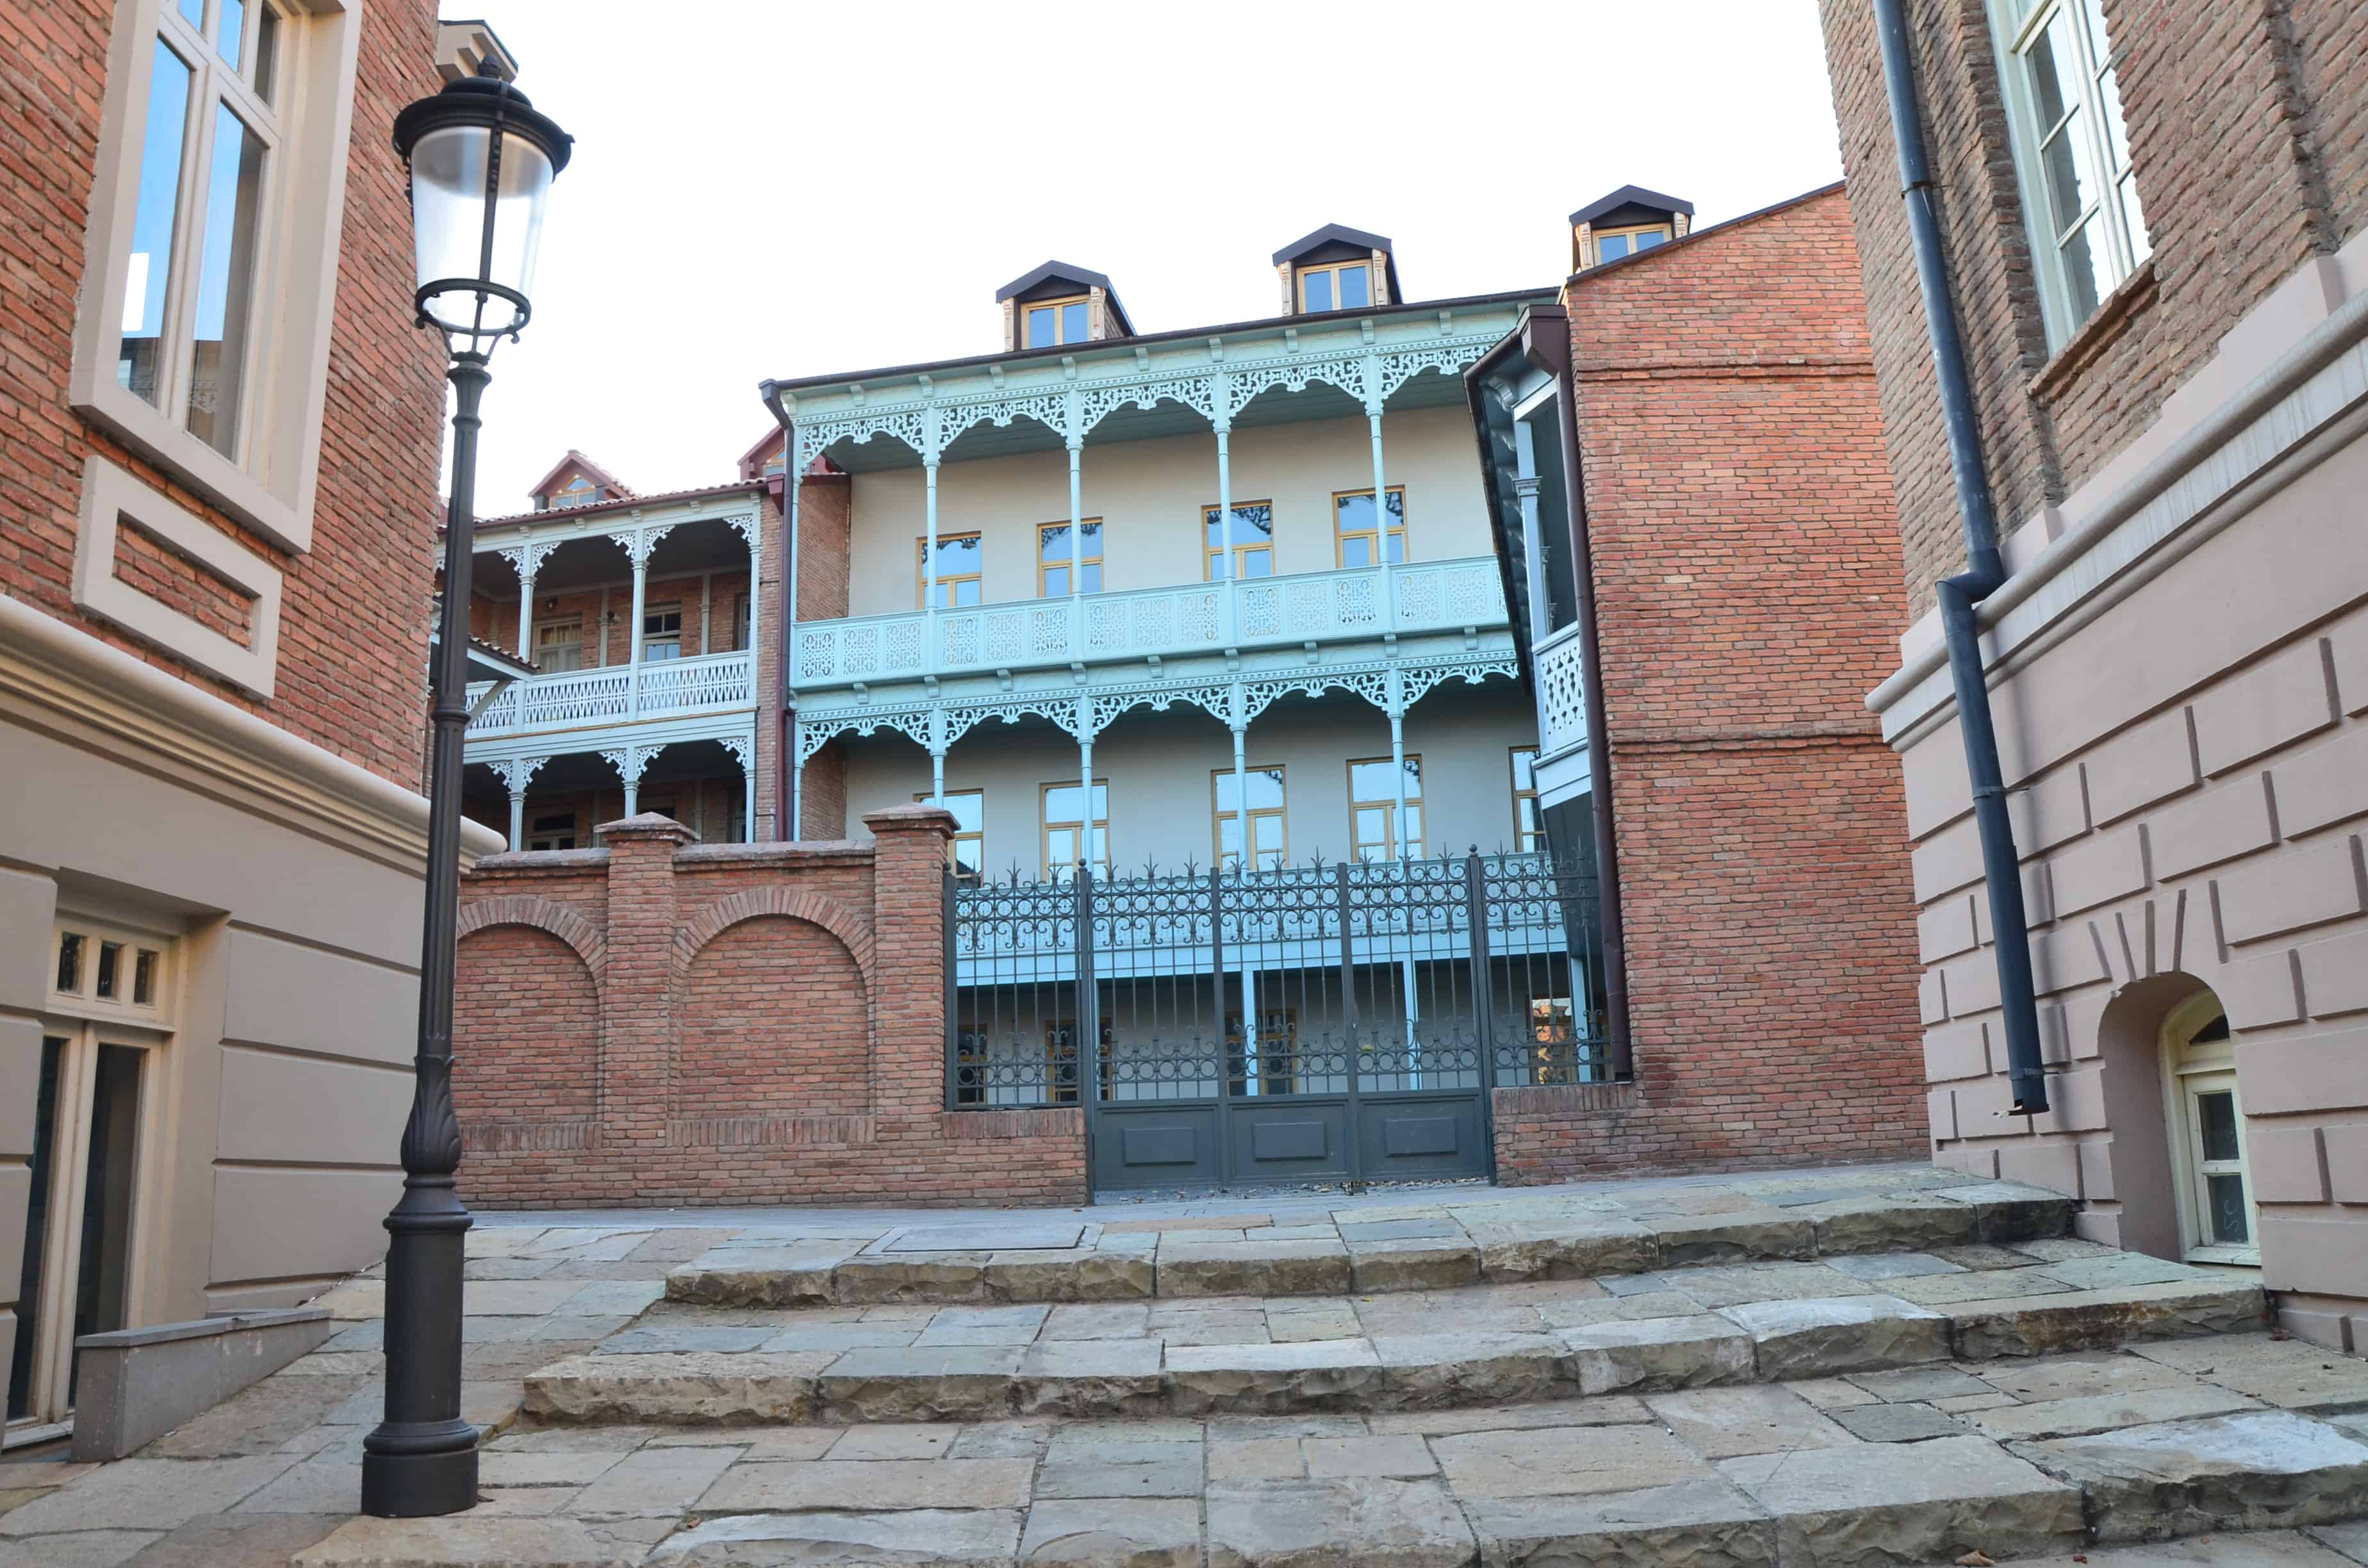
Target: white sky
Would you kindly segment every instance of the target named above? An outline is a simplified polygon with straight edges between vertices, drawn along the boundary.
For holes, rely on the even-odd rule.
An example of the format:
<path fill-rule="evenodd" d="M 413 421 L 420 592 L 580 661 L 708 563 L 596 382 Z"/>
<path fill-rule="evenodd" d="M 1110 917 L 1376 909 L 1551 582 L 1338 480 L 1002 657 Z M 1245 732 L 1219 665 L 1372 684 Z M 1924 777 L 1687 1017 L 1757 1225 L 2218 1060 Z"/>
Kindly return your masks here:
<path fill-rule="evenodd" d="M 1416 301 L 1552 284 L 1567 271 L 1566 213 L 1627 182 L 1692 199 L 1698 225 L 1716 222 L 1839 178 L 1840 168 L 1814 0 L 1461 0 L 1457 3 L 1196 4 L 1119 8 L 723 0 L 446 0 L 448 14 L 485 17 L 521 62 L 519 86 L 577 138 L 574 163 L 554 185 L 528 333 L 495 355 L 479 470 L 482 515 L 524 509 L 527 487 L 574 446 L 643 493 L 718 483 L 768 426 L 757 381 L 992 352 L 997 344 L 995 289 L 1050 257 L 1109 273 L 1138 331 L 1163 331 L 1273 313 L 1271 251 L 1326 222 L 1390 235 L 1405 290 Z"/>

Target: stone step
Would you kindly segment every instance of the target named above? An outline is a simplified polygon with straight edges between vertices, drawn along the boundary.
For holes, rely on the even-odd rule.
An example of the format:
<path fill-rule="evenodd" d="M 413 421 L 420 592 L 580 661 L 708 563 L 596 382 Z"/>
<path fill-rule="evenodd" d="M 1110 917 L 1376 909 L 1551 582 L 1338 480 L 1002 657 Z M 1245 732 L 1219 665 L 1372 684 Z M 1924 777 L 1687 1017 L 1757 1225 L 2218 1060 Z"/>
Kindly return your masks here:
<path fill-rule="evenodd" d="M 1318 1223 L 1228 1228 L 1196 1221 L 1103 1221 L 1019 1220 L 1004 1226 L 903 1227 L 877 1236 L 825 1238 L 748 1229 L 667 1274 L 666 1298 L 676 1302 L 739 1307 L 1076 1302 L 1244 1295 L 1268 1297 L 1447 1290 L 1471 1285 L 1636 1273 L 1689 1265 L 1818 1257 L 2062 1237 L 2069 1234 L 2074 1201 L 2050 1190 L 2004 1182 L 1978 1183 L 1821 1198 L 1818 1190 L 1663 1189 L 1642 1197 L 1594 1196 L 1529 1200 L 1483 1191 L 1459 1202 L 1398 1210 L 1346 1210 Z"/>
<path fill-rule="evenodd" d="M 2368 1404 L 2368 1362 L 2253 1335 L 1810 1381 L 1610 1394 L 1475 1409 L 1092 1420 L 997 1418 L 962 1426 L 518 1428 L 487 1445 L 480 1507 L 438 1520 L 356 1519 L 293 1560 L 294 1568 L 753 1568 L 791 1563 L 1124 1564 L 1131 1568 L 1323 1568 L 1619 1563 L 1646 1568 L 1772 1568 L 1776 1564 L 1947 1563 L 1969 1555 L 2137 1568 L 2177 1562 L 2235 1568 L 2322 1568 L 2367 1559 L 2368 1481 L 2368 1416 L 2308 1415 L 2294 1398 Z"/>
<path fill-rule="evenodd" d="M 1713 1385 L 1801 1380 L 1956 1360 L 1974 1362 L 2258 1329 L 2266 1320 L 2260 1287 L 2196 1275 L 2170 1281 L 1922 1304 L 1884 1292 L 1716 1301 L 1748 1267 L 1670 1271 L 1653 1279 L 1669 1288 L 1622 1295 L 1533 1286 L 1478 1287 L 1400 1316 L 1308 1322 L 1315 1336 L 1272 1341 L 1296 1314 L 1271 1305 L 1261 1343 L 1177 1343 L 1208 1335 L 1185 1327 L 1082 1321 L 1079 1307 L 1064 1331 L 1109 1333 L 1105 1338 L 1054 1337 L 1048 1307 L 942 1308 L 924 1329 L 879 1324 L 810 1324 L 794 1313 L 743 1313 L 741 1324 L 702 1326 L 697 1313 L 654 1321 L 531 1374 L 525 1382 L 525 1413 L 546 1423 L 694 1425 L 934 1423 L 1037 1416 L 1079 1419 L 1446 1409 Z M 1539 1329 L 1495 1327 L 1511 1313 Z"/>

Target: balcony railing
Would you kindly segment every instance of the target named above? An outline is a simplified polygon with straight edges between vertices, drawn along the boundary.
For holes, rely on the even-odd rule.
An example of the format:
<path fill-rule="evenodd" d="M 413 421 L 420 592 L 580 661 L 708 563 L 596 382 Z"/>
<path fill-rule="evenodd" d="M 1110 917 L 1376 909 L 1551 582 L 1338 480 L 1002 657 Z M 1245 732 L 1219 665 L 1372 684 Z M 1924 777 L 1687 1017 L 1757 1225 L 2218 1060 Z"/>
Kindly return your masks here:
<path fill-rule="evenodd" d="M 607 722 L 679 716 L 748 707 L 753 699 L 753 656 L 746 650 L 691 658 L 655 661 L 641 665 L 637 702 L 632 665 L 539 676 L 509 686 L 468 726 L 471 734 L 573 727 Z M 487 687 L 482 682 L 469 688 L 472 706 Z"/>
<path fill-rule="evenodd" d="M 1541 763 L 1548 762 L 1584 744 L 1588 739 L 1583 652 L 1577 623 L 1564 627 L 1538 642 L 1533 653 L 1534 680 L 1539 714 Z"/>
<path fill-rule="evenodd" d="M 1484 557 L 1242 581 L 1234 590 L 1235 625 L 1228 637 L 1227 584 L 1215 583 L 1042 599 L 935 612 L 935 649 L 930 648 L 929 615 L 921 611 L 803 624 L 797 629 L 794 666 L 798 686 L 810 688 L 941 675 L 1166 657 L 1438 631 L 1501 627 L 1507 620 L 1497 562 Z"/>

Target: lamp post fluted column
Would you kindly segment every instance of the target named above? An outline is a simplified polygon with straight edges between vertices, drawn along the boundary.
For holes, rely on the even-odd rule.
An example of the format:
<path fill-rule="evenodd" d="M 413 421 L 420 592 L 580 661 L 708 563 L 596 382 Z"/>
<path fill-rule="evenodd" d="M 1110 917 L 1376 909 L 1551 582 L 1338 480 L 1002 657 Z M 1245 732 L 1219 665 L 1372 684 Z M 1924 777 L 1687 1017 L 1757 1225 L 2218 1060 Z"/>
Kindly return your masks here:
<path fill-rule="evenodd" d="M 485 356 L 464 352 L 455 357 L 447 374 L 455 391 L 452 478 L 447 521 L 443 597 L 431 689 L 430 805 L 415 1096 L 400 1145 L 404 1191 L 383 1222 L 390 1235 L 384 1339 L 386 1382 L 385 1418 L 363 1441 L 362 1512 L 378 1517 L 420 1517 L 457 1512 L 477 1502 L 476 1429 L 460 1415 L 465 1234 L 472 1221 L 455 1190 L 462 1141 L 451 1094 L 452 1031 L 468 640 L 473 541 L 473 492 L 481 399 L 490 378 Z"/>

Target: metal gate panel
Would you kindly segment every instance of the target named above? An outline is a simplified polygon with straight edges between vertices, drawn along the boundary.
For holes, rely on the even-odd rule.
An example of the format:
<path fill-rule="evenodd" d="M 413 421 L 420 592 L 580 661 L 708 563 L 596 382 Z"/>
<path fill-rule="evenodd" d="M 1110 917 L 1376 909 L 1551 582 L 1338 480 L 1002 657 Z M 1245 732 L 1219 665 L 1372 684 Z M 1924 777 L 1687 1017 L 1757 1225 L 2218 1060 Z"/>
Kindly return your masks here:
<path fill-rule="evenodd" d="M 1067 878 L 950 886 L 948 1109 L 1078 1105 L 1087 1112 L 1090 1176 L 1096 1190 L 1488 1176 L 1493 1165 L 1489 1086 L 1594 1081 L 1602 1075 L 1591 879 L 1559 871 L 1544 854 L 1479 855 L 1434 859 Z"/>

